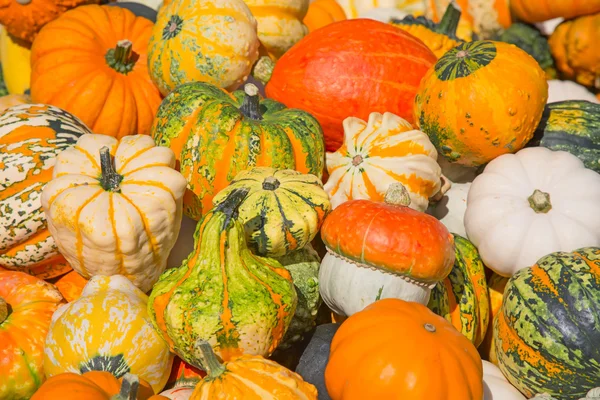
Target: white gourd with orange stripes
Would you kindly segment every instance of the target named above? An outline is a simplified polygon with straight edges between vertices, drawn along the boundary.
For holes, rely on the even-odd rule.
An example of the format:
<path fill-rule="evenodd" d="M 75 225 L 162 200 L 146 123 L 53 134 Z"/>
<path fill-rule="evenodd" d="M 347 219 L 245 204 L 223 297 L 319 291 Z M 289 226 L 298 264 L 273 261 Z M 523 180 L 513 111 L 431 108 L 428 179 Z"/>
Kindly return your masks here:
<path fill-rule="evenodd" d="M 143 291 L 148 292 L 166 267 L 167 258 L 177 239 L 182 217 L 182 201 L 187 182 L 183 176 L 175 170 L 175 155 L 169 148 L 157 147 L 151 137 L 143 135 L 125 136 L 120 141 L 110 136 L 95 134 L 88 134 L 80 137 L 75 146 L 58 154 L 53 173 L 53 178 L 43 190 L 41 200 L 48 222 L 48 227 L 60 251 L 75 270 L 87 278 L 96 275 L 124 275 Z M 104 151 L 104 157 L 99 156 Z"/>
<path fill-rule="evenodd" d="M 330 197 L 333 208 L 347 201 L 355 199 L 369 199 L 375 201 L 383 201 L 386 191 L 393 182 L 401 182 L 407 190 L 411 199 L 410 207 L 421 212 L 427 208 L 429 199 L 440 190 L 441 168 L 436 162 L 437 151 L 425 133 L 414 129 L 409 122 L 391 113 L 371 113 L 367 122 L 355 117 L 346 118 L 343 123 L 344 131 L 344 143 L 338 151 L 325 155 L 329 178 L 324 188 Z"/>

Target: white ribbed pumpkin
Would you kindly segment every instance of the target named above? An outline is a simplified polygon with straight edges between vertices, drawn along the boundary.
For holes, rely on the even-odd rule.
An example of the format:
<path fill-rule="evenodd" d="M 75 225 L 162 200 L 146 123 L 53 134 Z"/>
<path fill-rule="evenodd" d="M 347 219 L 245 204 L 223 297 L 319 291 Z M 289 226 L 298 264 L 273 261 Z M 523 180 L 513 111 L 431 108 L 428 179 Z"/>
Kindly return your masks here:
<path fill-rule="evenodd" d="M 483 370 L 484 396 L 484 400 L 526 400 L 526 398 L 513 386 L 509 382 L 498 367 L 488 361 L 482 360 L 483 366 Z"/>
<path fill-rule="evenodd" d="M 338 151 L 325 155 L 329 178 L 323 189 L 330 195 L 333 209 L 346 201 L 357 199 L 369 199 L 375 201 L 383 201 L 386 192 L 392 183 L 399 182 L 407 189 L 411 199 L 410 207 L 423 212 L 428 206 L 429 198 L 440 190 L 441 167 L 436 163 L 437 151 L 425 133 L 415 129 L 405 120 L 389 112 L 382 114 L 374 112 L 370 114 L 368 122 L 353 117 L 346 118 L 343 123 L 344 131 L 344 142 Z"/>
<path fill-rule="evenodd" d="M 184 177 L 174 169 L 175 163 L 174 153 L 167 147 L 156 147 L 151 137 L 143 135 L 125 136 L 120 141 L 110 136 L 94 134 L 82 135 L 74 147 L 64 151 L 58 155 L 53 173 L 53 178 L 43 190 L 41 200 L 48 222 L 48 227 L 60 251 L 75 270 L 87 278 L 96 275 L 124 275 L 145 292 L 149 291 L 166 267 L 167 258 L 178 237 L 182 215 L 182 199 L 187 183 Z"/>

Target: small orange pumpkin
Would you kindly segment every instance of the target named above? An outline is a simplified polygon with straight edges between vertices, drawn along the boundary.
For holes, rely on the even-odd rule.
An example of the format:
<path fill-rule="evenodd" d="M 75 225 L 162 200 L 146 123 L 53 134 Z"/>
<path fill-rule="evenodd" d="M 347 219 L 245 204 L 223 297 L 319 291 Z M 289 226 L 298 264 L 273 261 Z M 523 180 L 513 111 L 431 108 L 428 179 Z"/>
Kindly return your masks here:
<path fill-rule="evenodd" d="M 71 302 L 79 298 L 84 287 L 88 282 L 88 280 L 82 277 L 77 271 L 72 271 L 55 279 L 51 281 L 59 290 L 67 302 Z"/>
<path fill-rule="evenodd" d="M 347 19 L 346 15 L 342 7 L 334 0 L 314 0 L 309 6 L 307 14 L 304 18 L 303 22 L 308 28 L 310 32 L 335 22 L 345 20 Z"/>
<path fill-rule="evenodd" d="M 498 365 L 494 343 L 493 334 L 494 319 L 501 309 L 505 288 L 510 278 L 501 276 L 493 272 L 487 281 L 490 301 L 490 318 L 486 335 L 478 350 L 483 359 L 487 360 L 493 364 Z"/>
<path fill-rule="evenodd" d="M 434 399 L 457 400 L 481 400 L 483 396 L 483 369 L 481 360 L 473 344 L 442 317 L 438 316 L 421 304 L 395 299 L 384 299 L 376 302 L 347 319 L 336 333 L 331 344 L 330 355 L 325 372 L 325 383 L 330 397 L 335 400 L 394 399 L 411 400 Z"/>
<path fill-rule="evenodd" d="M 32 102 L 54 105 L 72 113 L 84 122 L 94 132 L 119 137 L 135 134 L 150 134 L 150 128 L 161 101 L 161 97 L 157 87 L 151 81 L 147 66 L 147 49 L 153 26 L 151 21 L 142 17 L 137 17 L 130 11 L 120 7 L 89 5 L 71 10 L 46 26 L 41 30 L 32 48 L 31 57 L 32 72 L 31 87 Z"/>
<path fill-rule="evenodd" d="M 593 14 L 600 11 L 600 0 L 510 0 L 510 10 L 518 19 L 528 23 L 541 22 L 560 17 L 565 19 L 569 19 L 583 15 Z"/>

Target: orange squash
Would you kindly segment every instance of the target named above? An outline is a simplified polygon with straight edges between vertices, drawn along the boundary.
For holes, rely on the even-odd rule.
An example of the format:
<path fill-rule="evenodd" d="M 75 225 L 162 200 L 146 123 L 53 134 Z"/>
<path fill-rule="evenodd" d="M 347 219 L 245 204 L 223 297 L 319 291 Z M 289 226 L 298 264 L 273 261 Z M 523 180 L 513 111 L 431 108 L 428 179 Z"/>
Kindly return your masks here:
<path fill-rule="evenodd" d="M 79 298 L 84 287 L 88 282 L 88 280 L 82 277 L 77 271 L 72 271 L 62 276 L 54 279 L 53 278 L 52 282 L 59 290 L 67 302 L 71 302 Z"/>
<path fill-rule="evenodd" d="M 510 278 L 501 276 L 493 272 L 487 281 L 490 304 L 490 318 L 486 335 L 478 350 L 483 359 L 487 360 L 496 365 L 498 365 L 494 343 L 493 334 L 494 319 L 500 311 L 502 304 L 504 291 L 507 283 Z"/>
<path fill-rule="evenodd" d="M 564 77 L 576 81 L 581 84 L 586 86 L 600 88 L 600 52 L 597 45 L 600 41 L 600 12 L 594 15 L 584 16 L 572 20 L 568 20 L 560 24 L 555 30 L 549 39 L 550 48 L 558 69 Z"/>
<path fill-rule="evenodd" d="M 118 7 L 87 5 L 69 11 L 42 29 L 33 45 L 31 55 L 32 74 L 31 85 L 31 97 L 33 102 L 54 105 L 70 112 L 79 118 L 94 132 L 119 137 L 135 134 L 149 134 L 151 125 L 161 100 L 160 93 L 150 79 L 147 66 L 147 49 L 153 26 L 151 21 L 142 17 L 136 17 L 131 11 Z"/>
<path fill-rule="evenodd" d="M 59 292 L 54 286 L 39 279 L 21 272 L 9 271 L 0 271 L 0 399 L 25 399 L 30 397 L 44 380 L 43 359 L 45 339 L 49 329 L 52 315 L 63 301 L 62 297 Z"/>
<path fill-rule="evenodd" d="M 411 400 L 436 399 L 455 400 L 481 400 L 483 396 L 483 369 L 481 360 L 473 344 L 442 317 L 438 316 L 421 304 L 395 299 L 384 299 L 372 304 L 362 311 L 353 315 L 344 322 L 336 333 L 331 344 L 330 355 L 325 372 L 325 383 L 330 397 L 334 400 L 394 399 Z"/>
<path fill-rule="evenodd" d="M 510 8 L 512 12 L 518 19 L 528 23 L 541 22 L 560 17 L 565 19 L 569 19 L 583 15 L 593 14 L 600 11 L 600 0 L 510 0 Z"/>
<path fill-rule="evenodd" d="M 314 0 L 309 6 L 307 14 L 304 18 L 303 22 L 308 28 L 310 32 L 335 22 L 345 20 L 347 19 L 346 15 L 342 7 L 334 0 Z"/>

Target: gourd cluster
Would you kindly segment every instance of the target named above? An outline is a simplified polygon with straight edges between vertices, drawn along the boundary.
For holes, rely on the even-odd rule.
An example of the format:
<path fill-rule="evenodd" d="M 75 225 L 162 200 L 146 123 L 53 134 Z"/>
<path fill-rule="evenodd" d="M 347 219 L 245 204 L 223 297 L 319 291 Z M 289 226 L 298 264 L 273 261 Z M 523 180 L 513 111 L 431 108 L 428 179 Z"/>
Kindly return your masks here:
<path fill-rule="evenodd" d="M 600 399 L 600 161 L 600 0 L 562 2 L 550 0 L 279 0 L 144 0 L 107 2 L 99 0 L 0 0 L 0 395 L 0 399 L 66 400 L 185 399 L 451 400 Z"/>

